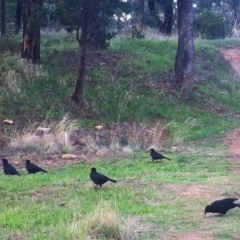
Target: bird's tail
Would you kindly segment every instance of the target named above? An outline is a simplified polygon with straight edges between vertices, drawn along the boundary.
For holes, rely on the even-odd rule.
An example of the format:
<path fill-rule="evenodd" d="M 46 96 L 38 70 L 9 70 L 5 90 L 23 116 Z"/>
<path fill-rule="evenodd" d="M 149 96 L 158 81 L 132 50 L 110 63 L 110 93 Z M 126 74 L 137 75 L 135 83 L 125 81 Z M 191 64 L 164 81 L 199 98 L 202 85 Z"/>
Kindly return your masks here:
<path fill-rule="evenodd" d="M 108 178 L 109 181 L 116 183 L 118 181 Z"/>
<path fill-rule="evenodd" d="M 234 203 L 235 207 L 240 207 L 240 204 Z"/>
<path fill-rule="evenodd" d="M 170 161 L 172 160 L 166 157 L 164 158 Z"/>
<path fill-rule="evenodd" d="M 48 172 L 46 170 L 42 169 L 41 171 L 44 172 Z"/>

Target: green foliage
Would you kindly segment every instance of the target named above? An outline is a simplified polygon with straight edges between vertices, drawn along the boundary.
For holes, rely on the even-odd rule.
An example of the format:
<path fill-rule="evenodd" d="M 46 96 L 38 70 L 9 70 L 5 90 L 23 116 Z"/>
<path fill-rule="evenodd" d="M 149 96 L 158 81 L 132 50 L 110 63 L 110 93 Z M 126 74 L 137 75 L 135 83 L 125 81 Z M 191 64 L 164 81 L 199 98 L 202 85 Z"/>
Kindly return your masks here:
<path fill-rule="evenodd" d="M 195 20 L 194 22 L 196 33 L 196 34 L 201 36 L 202 38 L 209 39 L 225 38 L 228 33 L 228 31 L 226 23 L 223 17 L 220 13 L 216 13 L 211 11 L 202 11 Z"/>
<path fill-rule="evenodd" d="M 116 13 L 121 14 L 122 11 L 129 12 L 130 10 L 129 6 L 130 6 L 129 2 L 123 2 L 119 0 L 115 0 L 109 1 L 105 0 L 101 1 L 93 1 L 85 0 L 71 1 L 65 0 L 58 4 L 55 12 L 53 12 L 53 19 L 61 24 L 68 32 L 72 32 L 74 30 L 78 30 L 82 25 L 83 21 L 83 16 L 82 12 L 85 11 L 84 4 L 90 5 L 90 10 L 89 14 L 91 15 L 89 27 L 89 31 L 88 44 L 94 49 L 106 49 L 109 45 L 109 41 L 116 35 L 116 31 L 114 28 L 114 24 L 115 20 L 112 16 Z"/>

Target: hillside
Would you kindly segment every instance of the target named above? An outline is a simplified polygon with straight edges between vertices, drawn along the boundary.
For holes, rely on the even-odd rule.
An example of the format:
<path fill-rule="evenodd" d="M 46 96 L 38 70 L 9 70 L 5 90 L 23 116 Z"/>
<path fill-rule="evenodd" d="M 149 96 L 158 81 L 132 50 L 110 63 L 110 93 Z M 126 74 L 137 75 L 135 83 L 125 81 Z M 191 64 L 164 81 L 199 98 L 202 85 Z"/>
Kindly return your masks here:
<path fill-rule="evenodd" d="M 8 137 L 15 132 L 23 129 L 31 131 L 38 126 L 45 127 L 54 126 L 64 118 L 69 118 L 77 126 L 94 132 L 95 125 L 103 125 L 105 130 L 103 140 L 110 134 L 112 126 L 118 129 L 117 133 L 124 132 L 120 137 L 127 145 L 128 141 L 123 139 L 131 137 L 125 134 L 133 125 L 139 130 L 144 125 L 158 125 L 165 129 L 165 133 L 172 139 L 163 144 L 169 147 L 174 144 L 174 134 L 177 135 L 181 128 L 188 128 L 194 125 L 194 131 L 189 131 L 181 134 L 182 142 L 211 136 L 232 128 L 237 125 L 239 110 L 238 104 L 239 88 L 239 77 L 235 75 L 230 65 L 218 50 L 219 47 L 228 48 L 237 47 L 240 43 L 236 40 L 208 41 L 196 41 L 195 86 L 184 96 L 180 96 L 172 86 L 174 74 L 174 63 L 177 44 L 176 40 L 135 40 L 120 38 L 113 40 L 109 51 L 99 51 L 89 52 L 87 61 L 88 63 L 85 87 L 85 107 L 80 107 L 70 102 L 69 97 L 73 90 L 78 59 L 78 47 L 73 35 L 60 34 L 42 36 L 42 66 L 32 66 L 19 59 L 19 42 L 15 40 L 1 40 L 0 50 L 2 53 L 0 61 L 1 75 L 1 103 L 0 110 L 1 122 L 5 119 L 13 119 L 15 123 L 14 130 L 0 124 L 2 135 Z"/>
<path fill-rule="evenodd" d="M 78 51 L 75 36 L 63 34 L 57 35 L 44 35 L 42 39 L 42 65 L 32 66 L 19 59 L 19 39 L 0 39 L 0 101 L 0 144 L 1 156 L 6 154 L 9 161 L 20 172 L 21 176 L 8 176 L 0 174 L 1 190 L 0 239 L 57 239 L 101 239 L 142 240 L 147 239 L 180 240 L 213 240 L 240 239 L 239 220 L 239 209 L 232 210 L 222 217 L 212 214 L 203 215 L 205 206 L 215 200 L 227 197 L 239 197 L 239 192 L 238 159 L 239 154 L 238 147 L 239 129 L 233 129 L 239 125 L 239 100 L 240 92 L 239 77 L 221 52 L 240 47 L 240 41 L 233 39 L 206 41 L 200 40 L 196 41 L 195 86 L 183 96 L 175 92 L 171 84 L 174 76 L 173 68 L 177 44 L 175 39 L 148 40 L 133 40 L 126 38 L 117 38 L 112 41 L 109 51 L 101 51 L 89 52 L 87 74 L 85 88 L 85 107 L 81 108 L 68 101 L 73 89 L 78 58 Z M 90 167 L 96 167 L 99 172 L 117 180 L 117 184 L 107 183 L 100 190 L 89 180 Z M 46 169 L 48 173 L 27 174 L 24 161 L 28 159 Z M 155 147 L 172 161 L 152 161 L 148 151 L 149 147 Z M 72 153 L 77 156 L 73 159 L 64 159 L 60 156 L 66 153 Z M 2 123 L 6 119 L 12 119 L 16 124 L 10 125 Z M 39 127 L 51 127 L 47 132 L 36 129 Z"/>

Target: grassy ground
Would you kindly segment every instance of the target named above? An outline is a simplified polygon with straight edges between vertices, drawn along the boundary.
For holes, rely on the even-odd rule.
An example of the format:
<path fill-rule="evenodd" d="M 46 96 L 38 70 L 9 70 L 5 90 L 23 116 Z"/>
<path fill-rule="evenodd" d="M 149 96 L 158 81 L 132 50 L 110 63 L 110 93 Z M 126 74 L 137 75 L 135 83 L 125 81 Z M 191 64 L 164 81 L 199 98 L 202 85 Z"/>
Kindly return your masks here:
<path fill-rule="evenodd" d="M 90 223 L 95 219 L 93 215 L 98 218 L 98 227 L 105 217 L 107 211 L 110 215 L 107 225 L 118 222 L 121 227 L 120 232 L 126 234 L 124 239 L 167 239 L 171 236 L 179 236 L 185 233 L 201 232 L 203 236 L 210 236 L 214 239 L 231 239 L 235 236 L 240 236 L 239 223 L 240 213 L 239 209 L 232 210 L 223 217 L 214 217 L 210 216 L 203 218 L 204 207 L 212 201 L 220 198 L 238 195 L 239 179 L 229 171 L 229 165 L 224 156 L 224 151 L 219 151 L 217 145 L 212 148 L 192 149 L 193 153 L 170 154 L 166 153 L 168 157 L 173 158 L 171 162 L 165 161 L 161 164 L 156 162 L 152 163 L 149 156 L 145 153 L 139 153 L 121 158 L 115 158 L 93 162 L 84 162 L 59 169 L 52 169 L 46 174 L 27 175 L 23 169 L 21 177 L 10 177 L 0 174 L 1 188 L 0 239 L 86 239 L 86 235 L 91 234 L 96 237 L 100 230 L 103 235 L 97 239 L 107 239 L 103 236 L 108 236 L 109 230 L 96 229 Z M 108 183 L 100 189 L 95 188 L 89 179 L 90 166 L 95 166 L 100 172 L 119 180 L 118 184 Z M 112 233 L 118 228 L 114 225 Z"/>

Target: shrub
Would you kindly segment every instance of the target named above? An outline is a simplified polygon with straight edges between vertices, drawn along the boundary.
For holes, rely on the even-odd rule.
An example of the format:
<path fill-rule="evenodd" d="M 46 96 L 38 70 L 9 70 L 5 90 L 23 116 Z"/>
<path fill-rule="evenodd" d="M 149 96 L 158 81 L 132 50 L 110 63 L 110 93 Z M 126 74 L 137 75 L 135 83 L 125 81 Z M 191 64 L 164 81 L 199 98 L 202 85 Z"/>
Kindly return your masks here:
<path fill-rule="evenodd" d="M 221 13 L 217 13 L 210 11 L 204 11 L 200 13 L 194 22 L 195 30 L 197 35 L 200 35 L 202 38 L 207 39 L 212 39 L 225 38 L 227 34 L 227 30 L 226 23 L 222 15 L 219 14 Z"/>

